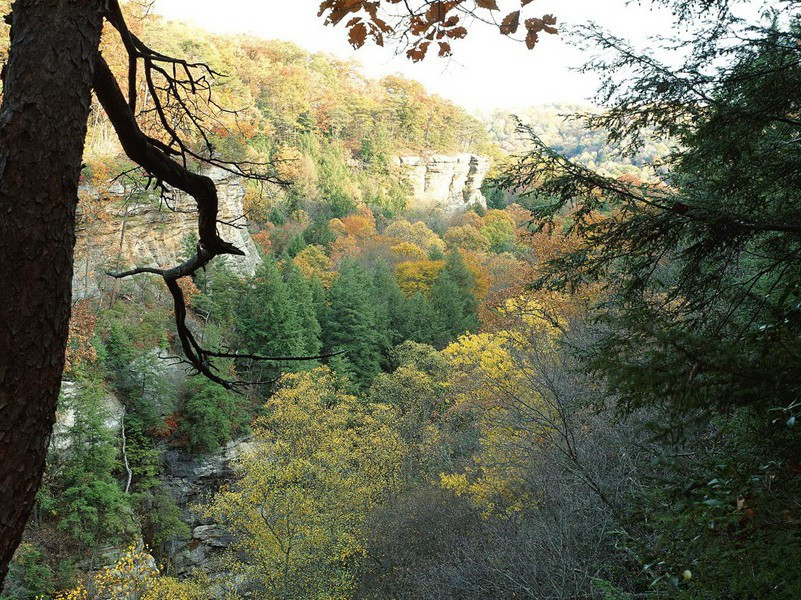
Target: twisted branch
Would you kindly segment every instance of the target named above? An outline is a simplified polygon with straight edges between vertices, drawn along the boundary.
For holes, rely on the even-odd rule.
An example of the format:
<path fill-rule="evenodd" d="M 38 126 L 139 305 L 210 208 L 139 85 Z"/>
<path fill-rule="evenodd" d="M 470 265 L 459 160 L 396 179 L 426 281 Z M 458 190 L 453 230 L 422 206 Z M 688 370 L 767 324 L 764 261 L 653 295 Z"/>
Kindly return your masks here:
<path fill-rule="evenodd" d="M 212 359 L 221 358 L 273 361 L 303 361 L 320 359 L 335 355 L 291 357 L 274 357 L 207 350 L 199 344 L 186 323 L 187 311 L 185 298 L 178 280 L 194 274 L 217 256 L 226 254 L 244 256 L 243 251 L 220 237 L 217 230 L 218 216 L 218 197 L 215 183 L 210 177 L 192 172 L 187 165 L 188 158 L 216 166 L 229 172 L 262 181 L 284 183 L 272 175 L 245 172 L 238 163 L 212 159 L 212 145 L 202 125 L 202 119 L 192 111 L 194 106 L 183 94 L 207 93 L 211 104 L 211 85 L 206 76 L 213 77 L 218 74 L 206 65 L 173 58 L 151 50 L 129 30 L 117 0 L 109 0 L 106 17 L 119 33 L 129 57 L 127 101 L 107 62 L 99 57 L 94 76 L 94 90 L 119 138 L 126 155 L 143 169 L 162 188 L 166 185 L 184 192 L 193 197 L 198 207 L 198 241 L 196 254 L 173 268 L 142 267 L 122 272 L 108 272 L 109 276 L 120 279 L 140 274 L 153 274 L 161 276 L 173 298 L 175 319 L 180 344 L 188 362 L 201 374 L 228 389 L 254 382 L 233 382 L 220 377 Z M 145 134 L 136 120 L 136 79 L 140 58 L 144 64 L 144 76 L 160 125 L 170 138 L 168 144 Z M 180 126 L 174 127 L 167 114 L 178 114 L 178 119 L 187 119 L 195 131 L 199 132 L 209 153 L 209 157 L 202 156 L 193 151 L 180 135 Z M 154 73 L 160 75 L 166 83 L 162 88 L 155 83 Z M 192 69 L 202 69 L 206 75 L 196 76 Z M 157 63 L 172 66 L 171 74 Z M 179 79 L 179 67 L 187 79 Z M 167 105 L 163 102 L 159 91 L 165 94 Z"/>

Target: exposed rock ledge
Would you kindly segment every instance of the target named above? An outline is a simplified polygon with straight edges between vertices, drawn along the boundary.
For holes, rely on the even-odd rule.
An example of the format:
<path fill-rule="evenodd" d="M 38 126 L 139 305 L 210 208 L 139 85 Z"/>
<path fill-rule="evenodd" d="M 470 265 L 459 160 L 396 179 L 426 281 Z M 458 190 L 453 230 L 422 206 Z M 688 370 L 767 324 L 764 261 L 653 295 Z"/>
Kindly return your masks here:
<path fill-rule="evenodd" d="M 104 289 L 112 284 L 104 273 L 108 269 L 138 266 L 172 267 L 189 255 L 185 244 L 197 230 L 197 210 L 194 200 L 186 194 L 176 192 L 174 205 L 160 207 L 158 199 L 126 204 L 121 201 L 129 193 L 120 183 L 109 191 L 115 196 L 119 196 L 120 202 L 111 208 L 112 220 L 84 219 L 77 229 L 73 289 L 73 296 L 78 299 L 93 295 L 99 289 Z M 214 167 L 206 172 L 217 184 L 219 199 L 219 231 L 222 238 L 233 243 L 247 254 L 243 257 L 220 257 L 236 272 L 243 275 L 253 275 L 261 261 L 243 219 L 245 188 L 242 180 Z"/>
<path fill-rule="evenodd" d="M 480 190 L 482 184 L 490 168 L 489 159 L 473 154 L 460 154 L 455 156 L 435 155 L 427 157 L 412 156 L 396 157 L 395 162 L 404 171 L 412 189 L 412 203 L 420 205 L 435 205 L 447 212 L 455 212 L 476 204 L 486 207 L 486 200 Z"/>
<path fill-rule="evenodd" d="M 174 571 L 180 576 L 185 576 L 198 569 L 202 568 L 214 576 L 214 560 L 233 541 L 230 533 L 217 523 L 201 518 L 192 511 L 192 507 L 209 501 L 222 484 L 228 481 L 233 477 L 235 465 L 241 456 L 252 448 L 255 443 L 251 438 L 244 438 L 230 442 L 217 452 L 206 456 L 191 456 L 169 449 L 165 454 L 165 474 L 161 477 L 162 488 L 170 493 L 182 509 L 182 520 L 190 526 L 192 537 L 186 542 L 177 542 L 172 549 L 172 559 Z"/>

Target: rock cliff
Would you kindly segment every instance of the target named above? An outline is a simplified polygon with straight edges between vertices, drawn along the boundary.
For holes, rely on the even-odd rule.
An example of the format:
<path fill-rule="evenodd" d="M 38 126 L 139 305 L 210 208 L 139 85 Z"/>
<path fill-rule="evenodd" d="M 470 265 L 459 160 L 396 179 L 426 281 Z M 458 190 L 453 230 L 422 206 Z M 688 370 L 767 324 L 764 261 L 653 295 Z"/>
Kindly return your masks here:
<path fill-rule="evenodd" d="M 117 184 L 109 190 L 110 195 L 121 199 L 111 203 L 107 211 L 111 218 L 85 218 L 78 221 L 73 286 L 73 296 L 78 299 L 91 295 L 99 289 L 112 285 L 105 273 L 106 270 L 136 266 L 170 267 L 188 257 L 187 242 L 197 231 L 197 211 L 194 199 L 177 191 L 167 207 L 155 197 L 136 202 L 125 202 L 121 200 L 131 194 L 122 184 Z M 245 257 L 221 257 L 236 273 L 253 275 L 261 260 L 243 219 L 245 190 L 243 182 L 219 169 L 213 169 L 206 172 L 218 185 L 220 214 L 218 227 L 222 238 L 233 243 L 247 253 Z"/>
<path fill-rule="evenodd" d="M 255 444 L 249 437 L 230 442 L 217 452 L 207 456 L 190 456 L 170 449 L 164 455 L 165 473 L 161 478 L 163 489 L 169 492 L 183 512 L 183 519 L 190 527 L 192 533 L 190 540 L 174 543 L 172 550 L 172 563 L 176 573 L 180 576 L 184 576 L 199 568 L 204 569 L 213 576 L 213 559 L 232 543 L 232 536 L 227 530 L 218 524 L 201 518 L 192 510 L 194 506 L 208 502 L 221 485 L 232 478 L 237 460 Z"/>
<path fill-rule="evenodd" d="M 476 203 L 486 207 L 486 200 L 480 190 L 482 184 L 489 170 L 489 159 L 473 154 L 460 154 L 455 156 L 435 155 L 427 157 L 412 156 L 396 157 L 396 164 L 403 170 L 412 189 L 412 204 L 437 206 L 448 212 L 463 210 Z"/>

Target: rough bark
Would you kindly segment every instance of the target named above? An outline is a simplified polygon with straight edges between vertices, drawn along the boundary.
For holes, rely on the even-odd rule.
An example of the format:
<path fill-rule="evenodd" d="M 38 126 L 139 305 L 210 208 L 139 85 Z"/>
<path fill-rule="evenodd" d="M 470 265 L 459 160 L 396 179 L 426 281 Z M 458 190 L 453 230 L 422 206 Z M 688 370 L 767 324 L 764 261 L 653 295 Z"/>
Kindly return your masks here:
<path fill-rule="evenodd" d="M 4 96 L 0 114 L 0 588 L 31 511 L 41 479 L 61 381 L 69 320 L 77 189 L 102 23 L 103 0 L 16 0 L 12 15 L 11 49 L 4 82 Z"/>

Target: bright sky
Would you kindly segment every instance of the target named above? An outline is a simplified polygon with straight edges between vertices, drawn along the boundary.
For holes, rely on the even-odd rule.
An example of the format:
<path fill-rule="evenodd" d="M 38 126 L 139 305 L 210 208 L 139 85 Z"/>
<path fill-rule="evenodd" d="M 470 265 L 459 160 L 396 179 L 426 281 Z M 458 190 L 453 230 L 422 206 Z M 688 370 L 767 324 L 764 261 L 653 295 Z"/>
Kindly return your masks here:
<path fill-rule="evenodd" d="M 587 56 L 563 42 L 557 36 L 541 35 L 539 45 L 531 52 L 523 44 L 506 39 L 490 27 L 475 22 L 466 38 L 453 44 L 454 56 L 451 60 L 431 57 L 420 63 L 412 63 L 404 56 L 397 56 L 390 42 L 383 49 L 369 43 L 356 52 L 349 46 L 344 28 L 324 26 L 323 19 L 316 16 L 320 0 L 156 0 L 155 11 L 171 19 L 187 21 L 218 33 L 249 33 L 268 39 L 280 39 L 292 41 L 308 50 L 328 52 L 344 58 L 355 58 L 362 63 L 367 74 L 376 77 L 397 72 L 423 83 L 427 89 L 469 109 L 514 108 L 553 102 L 582 102 L 588 100 L 596 88 L 595 77 L 571 72 L 569 68 L 579 66 Z M 627 6 L 625 0 L 538 0 L 528 6 L 524 15 L 537 16 L 550 12 L 556 15 L 561 23 L 577 23 L 592 20 L 627 38 L 642 42 L 648 34 L 667 33 L 672 23 L 669 13 L 632 3 Z M 520 5 L 517 0 L 500 0 L 501 17 Z"/>

